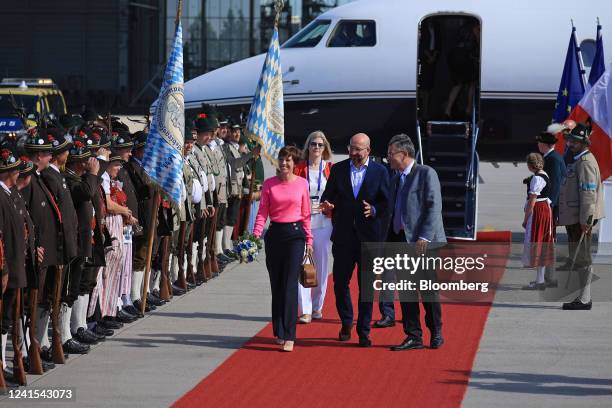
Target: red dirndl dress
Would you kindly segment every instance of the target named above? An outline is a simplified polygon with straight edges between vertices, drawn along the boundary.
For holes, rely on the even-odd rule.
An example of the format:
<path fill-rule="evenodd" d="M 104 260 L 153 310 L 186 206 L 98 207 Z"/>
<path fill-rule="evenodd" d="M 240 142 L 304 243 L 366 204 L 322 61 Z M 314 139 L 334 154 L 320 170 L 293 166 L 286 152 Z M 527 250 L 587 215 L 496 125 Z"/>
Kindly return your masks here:
<path fill-rule="evenodd" d="M 533 210 L 528 219 L 525 232 L 523 259 L 524 267 L 551 266 L 554 262 L 554 227 L 552 210 L 548 196 L 549 184 L 550 182 L 548 176 L 545 172 L 541 171 L 529 178 L 528 189 L 528 198 L 530 194 L 537 194 L 538 197 Z"/>

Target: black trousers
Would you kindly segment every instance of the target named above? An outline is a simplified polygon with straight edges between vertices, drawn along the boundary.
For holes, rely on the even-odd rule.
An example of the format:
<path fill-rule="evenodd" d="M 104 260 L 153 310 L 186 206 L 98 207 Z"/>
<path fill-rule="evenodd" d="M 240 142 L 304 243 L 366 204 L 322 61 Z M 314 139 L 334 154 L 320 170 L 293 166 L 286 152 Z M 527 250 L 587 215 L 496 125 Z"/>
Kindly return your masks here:
<path fill-rule="evenodd" d="M 360 337 L 367 337 L 369 334 L 373 307 L 371 299 L 373 298 L 373 290 L 371 286 L 363 286 L 361 271 L 361 242 L 355 240 L 351 242 L 343 242 L 342 244 L 334 242 L 332 246 L 332 253 L 334 260 L 333 264 L 334 292 L 336 300 L 336 307 L 343 326 L 352 326 L 354 316 L 349 284 L 356 265 L 357 267 L 358 281 L 359 289 L 358 312 L 356 331 Z"/>
<path fill-rule="evenodd" d="M 283 340 L 296 340 L 296 329 L 298 305 L 298 278 L 303 260 L 306 239 L 304 230 L 301 221 L 293 223 L 272 223 L 264 238 L 266 257 L 266 264 L 269 275 L 272 295 L 272 321 L 274 335 Z"/>
<path fill-rule="evenodd" d="M 75 257 L 66 265 L 62 293 L 62 302 L 64 302 L 70 307 L 71 307 L 80 294 L 81 288 L 81 281 L 84 276 L 84 257 Z"/>
<path fill-rule="evenodd" d="M 219 204 L 219 206 L 217 209 L 218 213 L 217 218 L 216 231 L 222 231 L 226 224 L 227 214 L 227 204 L 223 203 L 225 204 Z"/>
<path fill-rule="evenodd" d="M 441 305 L 439 299 L 439 294 L 437 290 L 425 291 L 417 290 L 419 291 L 405 291 L 400 295 L 402 315 L 403 327 L 405 334 L 409 337 L 422 338 L 422 330 L 420 322 L 420 314 L 419 293 L 425 312 L 425 322 L 428 329 L 432 332 L 440 332 L 442 325 Z M 437 283 L 436 270 L 421 269 L 415 273 L 414 278 L 410 279 L 419 287 L 419 280 L 428 280 Z M 434 257 L 438 255 L 436 251 L 430 251 L 426 252 L 428 257 Z"/>
<path fill-rule="evenodd" d="M 238 220 L 239 213 L 241 200 L 237 195 L 233 197 L 229 198 L 228 203 L 225 226 L 235 226 Z"/>
<path fill-rule="evenodd" d="M 383 299 L 379 301 L 379 309 L 381 314 L 381 318 L 388 317 L 395 321 L 394 294 L 395 293 L 382 293 Z M 391 226 L 388 233 L 387 242 L 402 243 L 400 242 L 406 243 L 406 238 L 403 230 L 396 234 Z"/>

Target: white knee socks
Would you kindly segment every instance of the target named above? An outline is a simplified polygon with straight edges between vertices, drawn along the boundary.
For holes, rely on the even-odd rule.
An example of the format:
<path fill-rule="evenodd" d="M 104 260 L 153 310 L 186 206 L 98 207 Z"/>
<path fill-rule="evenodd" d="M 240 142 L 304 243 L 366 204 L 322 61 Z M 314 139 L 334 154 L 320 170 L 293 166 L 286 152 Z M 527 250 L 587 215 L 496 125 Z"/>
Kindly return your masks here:
<path fill-rule="evenodd" d="M 580 297 L 580 301 L 585 304 L 591 302 L 591 292 L 592 270 L 590 266 L 583 272 L 581 272 L 581 277 L 585 277 L 581 281 L 582 285 L 583 284 Z"/>
<path fill-rule="evenodd" d="M 178 269 L 179 261 L 178 256 L 174 255 L 171 256 L 170 276 L 171 284 L 177 281 L 178 279 Z"/>
<path fill-rule="evenodd" d="M 232 237 L 231 239 L 234 230 L 234 226 L 225 226 L 223 232 L 223 250 L 233 250 Z"/>
<path fill-rule="evenodd" d="M 536 283 L 544 283 L 545 281 L 545 273 L 546 267 L 542 266 L 538 266 L 537 268 L 537 272 Z"/>
<path fill-rule="evenodd" d="M 5 369 L 6 367 L 5 357 L 6 353 L 6 348 L 8 337 L 8 333 L 6 334 L 2 334 L 1 337 L 1 343 L 2 363 L 2 368 Z"/>
<path fill-rule="evenodd" d="M 144 270 L 134 270 L 133 273 L 131 285 L 131 297 L 132 301 L 140 300 L 142 296 L 142 288 L 144 277 Z"/>
<path fill-rule="evenodd" d="M 70 327 L 71 320 L 72 308 L 67 305 L 66 303 L 62 303 L 60 309 L 59 320 L 61 343 L 63 344 L 72 338 Z"/>
<path fill-rule="evenodd" d="M 44 310 L 38 307 L 37 312 L 36 320 L 37 318 L 36 327 L 36 337 L 39 342 L 41 349 L 44 347 L 50 348 L 50 344 L 48 336 L 48 328 L 50 319 L 50 315 L 48 310 Z"/>
<path fill-rule="evenodd" d="M 222 244 L 223 235 L 223 231 L 216 231 L 215 234 L 215 254 L 218 255 L 223 253 Z"/>

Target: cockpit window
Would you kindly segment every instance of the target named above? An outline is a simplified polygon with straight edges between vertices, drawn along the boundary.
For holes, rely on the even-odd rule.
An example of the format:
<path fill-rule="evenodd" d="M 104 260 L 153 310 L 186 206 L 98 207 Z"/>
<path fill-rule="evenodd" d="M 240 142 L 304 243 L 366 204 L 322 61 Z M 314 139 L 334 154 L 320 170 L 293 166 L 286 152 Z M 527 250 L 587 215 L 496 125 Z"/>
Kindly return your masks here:
<path fill-rule="evenodd" d="M 328 47 L 373 47 L 376 43 L 376 29 L 374 21 L 365 21 L 345 20 L 338 23 L 328 41 Z"/>
<path fill-rule="evenodd" d="M 315 20 L 310 24 L 308 25 L 285 43 L 282 48 L 301 48 L 314 47 L 318 44 L 329 28 L 331 21 L 329 20 Z"/>

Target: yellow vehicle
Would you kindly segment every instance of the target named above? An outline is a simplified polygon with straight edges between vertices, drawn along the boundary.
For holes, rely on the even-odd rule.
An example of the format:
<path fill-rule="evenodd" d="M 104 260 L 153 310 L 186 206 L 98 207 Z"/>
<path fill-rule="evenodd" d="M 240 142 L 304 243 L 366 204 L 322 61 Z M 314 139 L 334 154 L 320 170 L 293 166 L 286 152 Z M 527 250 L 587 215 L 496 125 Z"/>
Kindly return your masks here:
<path fill-rule="evenodd" d="M 22 78 L 4 78 L 0 83 L 0 116 L 5 116 L 14 113 L 14 105 L 23 110 L 29 119 L 37 120 L 35 119 L 51 114 L 57 118 L 67 113 L 64 97 L 61 91 L 51 79 L 33 78 L 34 79 Z"/>

